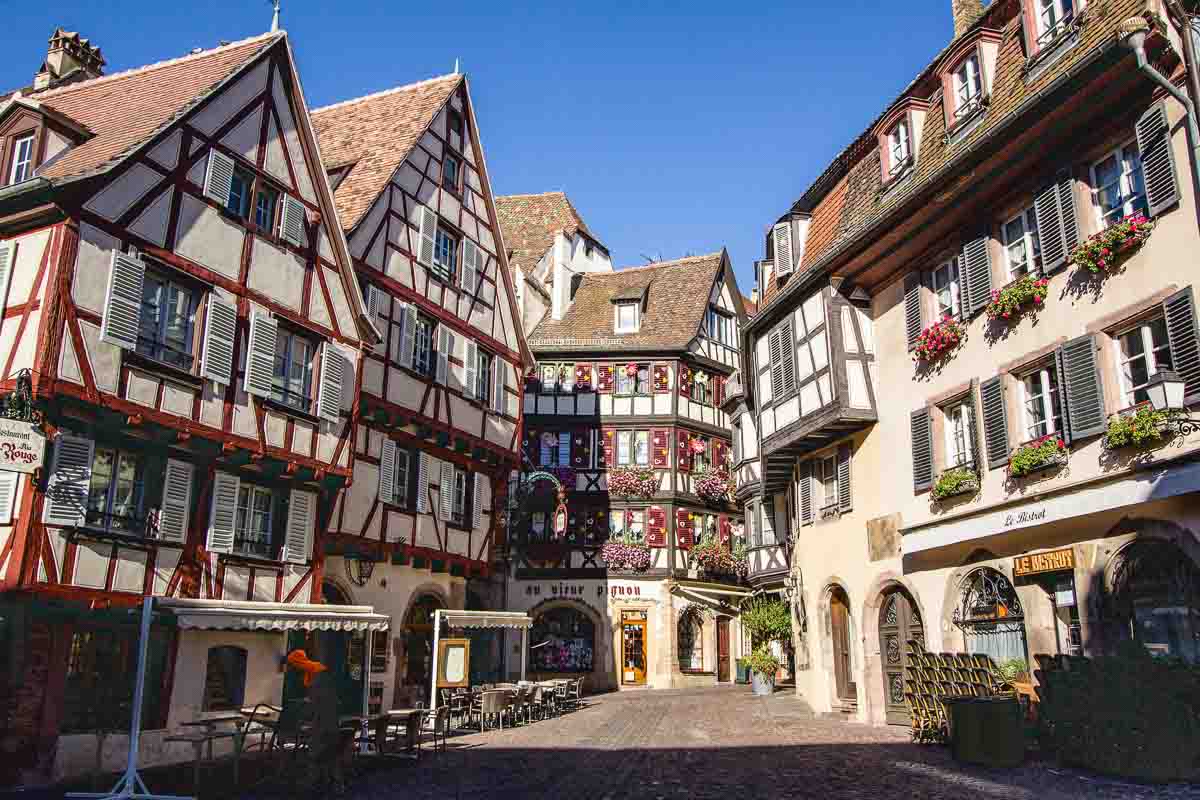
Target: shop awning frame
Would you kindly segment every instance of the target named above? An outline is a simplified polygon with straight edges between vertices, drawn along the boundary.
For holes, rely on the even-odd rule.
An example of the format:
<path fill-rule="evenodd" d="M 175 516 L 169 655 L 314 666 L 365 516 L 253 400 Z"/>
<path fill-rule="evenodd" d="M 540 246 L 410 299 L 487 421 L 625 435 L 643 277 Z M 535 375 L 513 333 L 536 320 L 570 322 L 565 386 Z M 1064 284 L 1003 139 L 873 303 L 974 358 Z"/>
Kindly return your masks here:
<path fill-rule="evenodd" d="M 431 679 L 429 708 L 433 710 L 437 708 L 438 697 L 437 686 L 437 677 L 439 673 L 439 652 L 440 634 L 443 620 L 451 628 L 486 628 L 519 629 L 521 633 L 521 681 L 526 679 L 526 663 L 529 631 L 533 621 L 529 615 L 523 612 L 504 612 L 437 609 L 434 613 L 433 672 Z"/>
<path fill-rule="evenodd" d="M 173 614 L 178 628 L 182 630 L 241 630 L 271 632 L 285 632 L 291 630 L 365 631 L 386 630 L 390 625 L 390 616 L 375 613 L 373 606 L 344 606 L 340 605 L 176 598 L 162 598 L 157 602 L 160 608 Z"/>

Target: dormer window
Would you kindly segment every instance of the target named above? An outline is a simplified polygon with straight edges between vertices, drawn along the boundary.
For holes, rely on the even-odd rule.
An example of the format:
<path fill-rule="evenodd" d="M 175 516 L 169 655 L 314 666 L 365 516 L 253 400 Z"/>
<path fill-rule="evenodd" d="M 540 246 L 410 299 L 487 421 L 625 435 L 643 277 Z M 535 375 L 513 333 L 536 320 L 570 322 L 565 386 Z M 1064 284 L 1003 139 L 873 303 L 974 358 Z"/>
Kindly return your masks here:
<path fill-rule="evenodd" d="M 617 333 L 632 333 L 637 332 L 640 326 L 640 312 L 639 303 L 635 301 L 625 301 L 616 304 L 616 314 L 615 329 Z"/>
<path fill-rule="evenodd" d="M 32 176 L 33 166 L 33 150 L 34 134 L 29 134 L 16 139 L 13 144 L 12 157 L 9 185 L 25 181 Z"/>
<path fill-rule="evenodd" d="M 960 120 L 972 114 L 978 109 L 982 95 L 982 85 L 979 61 L 977 53 L 971 53 L 960 65 L 954 74 L 955 106 L 954 115 L 956 120 Z"/>
<path fill-rule="evenodd" d="M 896 125 L 889 134 L 890 174 L 896 175 L 906 167 L 911 154 L 910 132 L 907 118 L 902 118 Z"/>
<path fill-rule="evenodd" d="M 1039 46 L 1043 46 L 1059 37 L 1068 27 L 1074 16 L 1074 0 L 1033 0 L 1035 7 L 1035 12 L 1038 31 L 1037 39 Z"/>

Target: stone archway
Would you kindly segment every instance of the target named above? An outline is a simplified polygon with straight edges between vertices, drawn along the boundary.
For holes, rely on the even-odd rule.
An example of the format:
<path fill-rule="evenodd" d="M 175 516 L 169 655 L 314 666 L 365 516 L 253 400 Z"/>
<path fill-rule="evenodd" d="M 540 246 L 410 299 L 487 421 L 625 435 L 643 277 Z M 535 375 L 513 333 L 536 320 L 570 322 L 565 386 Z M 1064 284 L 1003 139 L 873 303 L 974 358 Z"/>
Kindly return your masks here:
<path fill-rule="evenodd" d="M 394 650 L 396 655 L 395 696 L 416 693 L 416 700 L 427 696 L 432 677 L 433 614 L 435 610 L 448 608 L 449 604 L 441 587 L 431 584 L 420 587 L 413 592 L 397 630 L 393 630 Z"/>
<path fill-rule="evenodd" d="M 907 703 L 904 697 L 908 649 L 907 640 L 915 637 L 927 648 L 930 640 L 925 621 L 927 617 L 919 596 L 909 580 L 892 570 L 878 575 L 868 589 L 862 615 L 863 637 L 863 695 L 867 706 L 865 716 L 872 723 L 910 724 Z"/>
<path fill-rule="evenodd" d="M 608 678 L 606 673 L 614 660 L 610 654 L 611 636 L 609 625 L 599 613 L 586 603 L 576 600 L 564 598 L 553 598 L 539 602 L 527 612 L 533 622 L 528 641 L 530 648 L 542 643 L 537 639 L 540 633 L 539 622 L 546 614 L 565 609 L 580 615 L 590 623 L 592 630 L 592 668 L 589 673 L 592 677 L 592 688 L 607 685 Z M 532 679 L 538 671 L 535 667 L 538 659 L 530 658 L 527 652 L 527 673 Z"/>

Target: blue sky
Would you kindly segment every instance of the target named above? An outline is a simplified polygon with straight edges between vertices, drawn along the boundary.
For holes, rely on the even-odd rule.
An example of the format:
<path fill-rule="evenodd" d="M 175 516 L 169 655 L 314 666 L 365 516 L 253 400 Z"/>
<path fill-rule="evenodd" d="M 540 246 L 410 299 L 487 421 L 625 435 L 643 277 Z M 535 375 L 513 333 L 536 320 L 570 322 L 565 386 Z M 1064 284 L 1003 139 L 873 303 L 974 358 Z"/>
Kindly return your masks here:
<path fill-rule="evenodd" d="M 283 0 L 283 24 L 292 40 L 309 103 L 316 106 L 449 72 L 457 56 L 470 77 L 493 187 L 500 194 L 565 190 L 620 266 L 644 263 L 644 256 L 670 258 L 728 247 L 743 289 L 748 295 L 754 259 L 761 257 L 764 230 L 951 38 L 950 0 L 895 4 L 853 2 L 740 3 L 543 3 L 512 5 L 494 2 L 420 3 Z M 207 0 L 203 3 L 62 0 L 53 4 L 15 4 L 5 12 L 0 89 L 28 83 L 45 53 L 46 39 L 57 25 L 80 32 L 102 47 L 110 73 L 259 33 L 270 27 L 267 0 Z"/>

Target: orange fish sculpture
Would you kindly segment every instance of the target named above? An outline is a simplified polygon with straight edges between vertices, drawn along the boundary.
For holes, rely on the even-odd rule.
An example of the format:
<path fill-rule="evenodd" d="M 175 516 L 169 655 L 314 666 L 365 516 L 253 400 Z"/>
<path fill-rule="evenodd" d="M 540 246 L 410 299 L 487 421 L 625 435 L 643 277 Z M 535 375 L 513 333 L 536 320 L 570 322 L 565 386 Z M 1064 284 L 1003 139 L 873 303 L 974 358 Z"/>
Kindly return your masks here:
<path fill-rule="evenodd" d="M 310 687 L 316 674 L 326 671 L 327 667 L 321 663 L 309 659 L 305 650 L 297 649 L 290 652 L 286 659 L 288 666 L 303 673 L 303 684 L 306 688 Z"/>

